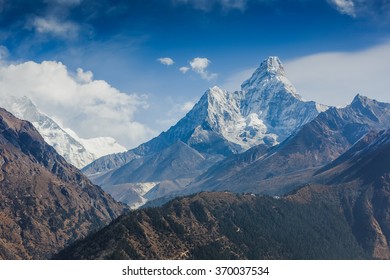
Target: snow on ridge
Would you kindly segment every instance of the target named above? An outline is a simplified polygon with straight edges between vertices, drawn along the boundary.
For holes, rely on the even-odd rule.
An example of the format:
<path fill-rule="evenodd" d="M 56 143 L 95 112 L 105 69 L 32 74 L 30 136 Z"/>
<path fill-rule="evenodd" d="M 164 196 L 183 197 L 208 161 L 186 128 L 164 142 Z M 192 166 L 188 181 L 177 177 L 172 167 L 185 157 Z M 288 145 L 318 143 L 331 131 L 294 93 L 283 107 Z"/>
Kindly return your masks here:
<path fill-rule="evenodd" d="M 324 105 L 318 104 L 312 101 L 308 102 L 303 101 L 290 81 L 286 78 L 283 66 L 278 57 L 271 57 L 262 62 L 251 77 L 243 83 L 241 91 L 230 92 L 215 86 L 209 89 L 202 98 L 203 102 L 201 106 L 207 106 L 207 121 L 212 129 L 223 136 L 228 141 L 241 146 L 241 152 L 246 150 L 256 145 L 265 143 L 274 145 L 288 137 L 292 132 L 302 125 L 308 122 L 319 114 L 329 108 Z M 198 128 L 196 131 L 197 135 L 206 134 Z M 193 109 L 204 110 L 200 105 Z M 206 99 L 208 104 L 203 104 Z"/>
<path fill-rule="evenodd" d="M 56 122 L 47 115 L 39 110 L 27 96 L 21 97 L 8 96 L 8 98 L 4 98 L 0 100 L 0 106 L 9 111 L 17 117 L 31 122 L 48 144 L 52 146 L 55 150 L 69 162 L 78 168 L 81 168 L 92 162 L 98 158 L 104 155 L 113 153 L 126 151 L 126 149 L 118 144 L 113 138 L 107 137 L 103 137 L 92 139 L 83 139 L 77 136 L 77 134 L 69 129 L 64 129 Z"/>

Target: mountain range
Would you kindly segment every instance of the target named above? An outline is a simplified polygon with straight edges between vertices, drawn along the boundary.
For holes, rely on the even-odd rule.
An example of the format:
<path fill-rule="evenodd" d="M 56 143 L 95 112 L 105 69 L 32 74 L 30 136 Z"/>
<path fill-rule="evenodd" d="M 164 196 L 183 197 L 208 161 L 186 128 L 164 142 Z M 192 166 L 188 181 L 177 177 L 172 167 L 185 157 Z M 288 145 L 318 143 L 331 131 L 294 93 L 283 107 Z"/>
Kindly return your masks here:
<path fill-rule="evenodd" d="M 152 183 L 165 194 L 185 188 L 192 179 L 206 171 L 209 167 L 227 157 L 244 152 L 253 147 L 260 145 L 267 147 L 271 147 L 283 141 L 303 125 L 311 121 L 321 112 L 325 111 L 329 107 L 312 102 L 303 101 L 287 78 L 281 61 L 276 57 L 271 57 L 263 61 L 251 77 L 242 84 L 240 91 L 230 92 L 214 87 L 208 90 L 188 113 L 175 125 L 165 132 L 136 148 L 123 153 L 110 155 L 100 158 L 84 168 L 83 172 L 89 176 L 93 182 L 100 185 L 118 199 L 122 198 L 125 190 L 134 194 L 130 200 L 128 195 L 126 203 L 137 205 L 146 200 L 145 194 L 151 199 L 159 198 L 160 191 L 149 190 L 133 193 L 134 189 L 145 183 Z M 116 187 L 121 189 L 121 196 L 117 196 Z M 159 177 L 155 173 L 155 167 L 158 167 Z M 177 170 L 179 166 L 187 170 Z M 175 184 L 177 188 L 170 188 Z M 162 165 L 156 162 L 165 162 Z M 179 178 L 188 180 L 176 180 Z"/>
<path fill-rule="evenodd" d="M 212 191 L 220 191 L 227 190 L 237 192 L 249 192 L 276 195 L 284 194 L 311 181 L 313 170 L 326 164 L 337 158 L 362 137 L 373 129 L 377 131 L 390 128 L 390 104 L 378 102 L 363 96 L 357 95 L 349 106 L 342 108 L 332 108 L 320 114 L 312 121 L 304 125 L 283 142 L 259 153 L 257 148 L 228 159 L 217 164 L 196 179 L 186 188 L 186 192 L 198 192 L 203 190 Z"/>
<path fill-rule="evenodd" d="M 124 215 L 100 231 L 91 235 L 84 240 L 76 242 L 54 257 L 60 259 L 258 259 L 390 259 L 390 223 L 389 219 L 390 207 L 390 130 L 377 132 L 371 132 L 361 139 L 341 156 L 316 172 L 316 181 L 300 188 L 287 196 L 275 197 L 251 194 L 235 194 L 227 192 L 203 192 L 189 197 L 177 198 L 159 208 L 147 208 Z"/>
<path fill-rule="evenodd" d="M 67 161 L 77 159 L 81 162 L 89 152 L 101 145 L 109 151 L 116 142 L 94 140 L 94 144 L 79 137 L 69 129 L 64 129 L 43 113 L 27 98 L 2 100 L 15 114 L 34 122 L 23 121 L 4 110 L 0 112 L 0 259 L 40 259 L 45 258 L 70 259 L 390 259 L 390 105 L 358 94 L 350 104 L 342 108 L 330 107 L 302 100 L 286 77 L 283 66 L 277 57 L 271 57 L 263 61 L 251 77 L 242 84 L 240 91 L 231 92 L 215 87 L 208 89 L 188 114 L 165 132 L 132 150 L 106 155 L 90 163 L 81 172 Z M 64 146 L 70 154 L 66 159 L 55 151 Z M 39 133 L 44 134 L 52 143 L 46 143 Z M 129 208 L 142 208 L 127 212 Z"/>

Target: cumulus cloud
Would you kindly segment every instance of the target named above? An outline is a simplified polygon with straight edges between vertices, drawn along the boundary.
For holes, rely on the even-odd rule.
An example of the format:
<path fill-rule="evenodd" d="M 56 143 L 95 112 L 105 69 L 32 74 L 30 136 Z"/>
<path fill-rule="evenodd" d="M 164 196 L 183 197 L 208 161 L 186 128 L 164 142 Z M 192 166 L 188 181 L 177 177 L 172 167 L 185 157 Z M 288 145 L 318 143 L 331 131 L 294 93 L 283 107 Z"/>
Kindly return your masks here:
<path fill-rule="evenodd" d="M 153 131 L 141 123 L 135 120 L 134 114 L 140 110 L 146 109 L 148 105 L 146 97 L 138 94 L 128 94 L 121 92 L 102 80 L 94 80 L 92 72 L 78 69 L 76 73 L 71 73 L 63 63 L 52 61 L 45 61 L 41 63 L 29 62 L 0 66 L 0 98 L 10 95 L 21 97 L 27 96 L 44 112 L 55 119 L 66 128 L 70 128 L 83 138 L 106 136 L 114 137 L 120 143 L 128 148 L 133 147 L 149 139 L 154 135 Z"/>
<path fill-rule="evenodd" d="M 85 71 L 81 68 L 78 68 L 77 71 L 77 76 L 76 74 L 77 80 L 81 83 L 91 83 L 93 80 L 93 73 L 90 71 Z"/>
<path fill-rule="evenodd" d="M 159 58 L 158 60 L 161 64 L 165 65 L 170 66 L 174 64 L 174 60 L 173 59 L 168 57 L 163 57 L 165 58 Z"/>
<path fill-rule="evenodd" d="M 180 67 L 179 70 L 181 72 L 184 74 L 185 74 L 191 69 L 189 67 L 183 66 L 184 67 Z"/>
<path fill-rule="evenodd" d="M 349 103 L 355 95 L 359 93 L 378 100 L 386 102 L 390 102 L 390 98 L 388 80 L 388 73 L 390 73 L 390 65 L 387 59 L 390 55 L 390 42 L 375 47 L 355 52 L 339 52 L 321 53 L 296 59 L 285 63 L 285 67 L 288 77 L 295 86 L 300 94 L 306 99 L 313 100 L 329 105 L 344 105 Z"/>
<path fill-rule="evenodd" d="M 44 34 L 49 34 L 53 35 L 57 37 L 69 38 L 73 38 L 76 37 L 79 31 L 79 26 L 76 24 L 72 22 L 68 21 L 61 22 L 54 18 L 35 17 L 31 22 L 31 27 L 39 33 Z"/>
<path fill-rule="evenodd" d="M 192 60 L 191 60 L 189 64 L 190 64 L 192 70 L 200 75 L 202 79 L 209 80 L 215 79 L 217 76 L 217 74 L 215 73 L 209 73 L 207 69 L 211 62 L 210 59 L 197 57 Z"/>
<path fill-rule="evenodd" d="M 190 63 L 191 68 L 195 71 L 200 72 L 204 72 L 209 65 L 210 64 L 210 60 L 206 58 L 202 58 L 196 57 L 198 58 L 194 58 Z"/>

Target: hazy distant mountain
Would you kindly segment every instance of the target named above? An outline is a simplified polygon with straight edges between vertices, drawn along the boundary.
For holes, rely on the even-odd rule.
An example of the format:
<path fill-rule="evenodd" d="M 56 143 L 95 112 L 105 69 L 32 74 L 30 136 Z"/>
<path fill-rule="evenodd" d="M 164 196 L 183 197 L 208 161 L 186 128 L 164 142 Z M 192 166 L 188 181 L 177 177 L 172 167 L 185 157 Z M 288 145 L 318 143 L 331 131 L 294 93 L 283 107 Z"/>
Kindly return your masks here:
<path fill-rule="evenodd" d="M 31 100 L 26 97 L 19 98 L 11 96 L 7 98 L 2 98 L 0 101 L 0 105 L 8 110 L 19 118 L 30 121 L 40 133 L 48 144 L 52 145 L 60 155 L 61 155 L 70 163 L 79 168 L 83 167 L 100 157 L 109 154 L 117 152 L 125 151 L 126 149 L 120 145 L 111 137 L 102 137 L 90 139 L 83 139 L 77 136 L 77 134 L 69 129 L 66 130 L 62 128 L 52 119 L 41 111 L 33 104 Z"/>
<path fill-rule="evenodd" d="M 72 165 L 67 163 L 52 147 L 46 143 L 31 123 L 18 119 L 3 109 L 0 109 L 0 228 L 0 259 L 43 259 L 48 258 L 66 245 L 77 239 L 84 237 L 89 233 L 102 227 L 121 214 L 125 208 L 123 204 L 117 203 L 113 198 L 91 183 L 88 178 Z"/>
<path fill-rule="evenodd" d="M 175 169 L 174 165 L 184 167 L 192 166 L 191 171 L 193 177 L 202 173 L 213 163 L 231 155 L 243 152 L 257 145 L 270 147 L 285 139 L 300 127 L 314 118 L 328 107 L 311 102 L 303 101 L 285 75 L 283 66 L 277 57 L 271 57 L 261 63 L 250 79 L 244 82 L 241 91 L 230 92 L 214 87 L 208 90 L 190 112 L 175 125 L 155 138 L 128 152 L 103 157 L 87 166 L 82 170 L 96 183 L 102 184 L 112 190 L 115 184 L 150 182 L 159 182 L 172 179 L 172 171 L 178 178 L 183 177 L 190 178 L 187 174 L 189 170 Z M 162 173 L 156 177 L 155 169 L 167 170 L 167 164 L 171 164 L 170 172 Z M 171 148 L 178 143 L 182 143 L 187 146 L 186 150 Z M 198 153 L 198 160 L 192 161 L 194 153 Z M 158 161 L 150 160 L 157 157 Z"/>

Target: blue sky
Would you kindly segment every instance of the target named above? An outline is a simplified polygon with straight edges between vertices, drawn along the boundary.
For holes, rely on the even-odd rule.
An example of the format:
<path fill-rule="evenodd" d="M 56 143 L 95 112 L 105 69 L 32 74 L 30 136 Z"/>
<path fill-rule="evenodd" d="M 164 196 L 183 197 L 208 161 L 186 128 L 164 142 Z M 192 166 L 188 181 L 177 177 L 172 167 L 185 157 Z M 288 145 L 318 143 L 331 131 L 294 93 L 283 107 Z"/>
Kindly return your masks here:
<path fill-rule="evenodd" d="M 0 76 L 0 94 L 28 95 L 43 111 L 55 117 L 62 125 L 73 129 L 83 137 L 113 136 L 130 149 L 174 124 L 209 87 L 217 85 L 230 90 L 236 89 L 264 59 L 271 55 L 278 55 L 285 64 L 288 76 L 304 98 L 332 105 L 346 105 L 357 92 L 390 103 L 386 80 L 390 66 L 386 65 L 390 57 L 390 0 L 365 1 L 361 0 L 137 0 L 128 1 L 119 0 L 0 0 L 0 57 L 2 70 Z M 25 75 L 33 76 L 33 85 L 28 84 Z"/>

